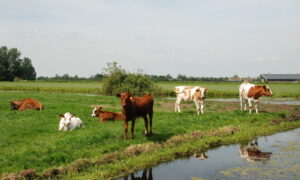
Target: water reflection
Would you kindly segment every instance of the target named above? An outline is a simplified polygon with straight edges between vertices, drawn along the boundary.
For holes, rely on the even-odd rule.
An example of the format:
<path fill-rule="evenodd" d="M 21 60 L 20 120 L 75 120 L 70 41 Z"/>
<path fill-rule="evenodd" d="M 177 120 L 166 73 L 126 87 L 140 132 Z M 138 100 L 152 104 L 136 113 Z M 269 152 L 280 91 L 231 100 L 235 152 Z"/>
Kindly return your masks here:
<path fill-rule="evenodd" d="M 293 130 L 265 137 L 261 137 L 245 144 L 236 144 L 217 147 L 204 152 L 203 149 L 199 149 L 192 157 L 185 159 L 178 159 L 167 163 L 163 163 L 157 166 L 141 171 L 116 179 L 119 180 L 127 180 L 144 179 L 148 180 L 157 179 L 188 180 L 194 179 L 225 180 L 238 180 L 242 179 L 246 180 L 261 179 L 282 179 L 289 180 L 300 179 L 300 129 Z"/>
<path fill-rule="evenodd" d="M 269 159 L 272 153 L 270 152 L 263 152 L 259 150 L 258 144 L 258 140 L 257 139 L 253 141 L 251 141 L 246 145 L 242 145 L 241 143 L 239 151 L 240 155 L 241 158 L 244 159 L 249 162 L 265 161 Z"/>
<path fill-rule="evenodd" d="M 124 180 L 129 180 L 130 177 L 131 179 L 132 180 L 153 180 L 152 169 L 153 168 L 148 168 L 150 169 L 144 169 L 142 175 L 143 176 L 137 176 L 133 173 L 132 173 L 129 175 L 125 177 L 124 176 Z M 149 171 L 148 173 L 148 177 L 147 175 L 147 171 Z"/>
<path fill-rule="evenodd" d="M 197 159 L 202 160 L 206 159 L 209 157 L 204 153 L 206 152 L 201 152 L 200 154 L 196 154 L 194 155 Z"/>

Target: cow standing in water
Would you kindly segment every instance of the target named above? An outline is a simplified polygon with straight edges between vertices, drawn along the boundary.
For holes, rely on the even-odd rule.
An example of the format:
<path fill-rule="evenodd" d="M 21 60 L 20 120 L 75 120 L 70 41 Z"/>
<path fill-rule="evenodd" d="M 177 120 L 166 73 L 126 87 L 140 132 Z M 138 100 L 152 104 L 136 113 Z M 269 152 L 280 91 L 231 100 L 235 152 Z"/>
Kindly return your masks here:
<path fill-rule="evenodd" d="M 240 106 L 241 110 L 243 110 L 243 100 L 245 104 L 244 103 L 244 110 L 247 110 L 246 104 L 248 101 L 249 109 L 249 114 L 251 114 L 252 110 L 252 102 L 254 102 L 256 111 L 257 114 L 258 112 L 257 105 L 259 101 L 259 97 L 264 96 L 272 96 L 273 94 L 271 90 L 268 86 L 257 86 L 253 84 L 247 83 L 249 82 L 245 82 L 241 84 L 239 88 Z"/>
<path fill-rule="evenodd" d="M 202 87 L 198 86 L 178 86 L 174 88 L 177 98 L 175 104 L 175 112 L 181 112 L 180 108 L 180 104 L 182 100 L 187 101 L 191 101 L 193 100 L 196 106 L 197 110 L 197 114 L 199 115 L 201 110 L 201 114 L 205 113 L 203 111 L 204 105 L 203 105 L 205 97 L 205 93 L 209 91 L 208 90 Z"/>

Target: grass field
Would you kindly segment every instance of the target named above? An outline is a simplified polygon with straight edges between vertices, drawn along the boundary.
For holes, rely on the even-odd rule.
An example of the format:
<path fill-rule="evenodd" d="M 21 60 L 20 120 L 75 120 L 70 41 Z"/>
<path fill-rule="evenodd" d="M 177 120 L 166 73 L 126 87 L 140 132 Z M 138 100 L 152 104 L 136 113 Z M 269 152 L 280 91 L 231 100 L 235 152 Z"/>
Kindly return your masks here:
<path fill-rule="evenodd" d="M 254 137 L 300 126 L 299 117 L 299 106 L 269 105 L 260 105 L 261 114 L 257 115 L 250 115 L 246 112 L 240 112 L 238 103 L 205 102 L 205 115 L 196 116 L 194 104 L 187 103 L 182 106 L 183 113 L 174 113 L 174 101 L 163 98 L 155 98 L 155 110 L 153 125 L 154 136 L 148 138 L 143 135 L 143 122 L 141 118 L 137 120 L 135 131 L 135 140 L 123 141 L 123 122 L 111 122 L 99 123 L 97 118 L 89 117 L 93 106 L 100 105 L 109 111 L 121 112 L 121 107 L 117 98 L 113 96 L 92 95 L 44 92 L 18 92 L 2 91 L 0 95 L 0 114 L 0 174 L 17 173 L 24 169 L 35 169 L 38 174 L 46 174 L 58 168 L 64 179 L 105 179 L 119 176 L 126 173 L 178 157 L 182 154 L 187 155 L 196 150 L 203 150 L 216 145 L 237 142 L 245 139 L 249 140 Z M 69 132 L 58 132 L 59 114 L 65 112 L 76 113 L 84 122 L 85 128 Z M 22 112 L 10 110 L 8 101 L 25 97 L 32 97 L 41 101 L 46 109 L 42 111 L 26 111 Z M 65 86 L 78 88 L 75 84 Z M 94 86 L 93 82 L 86 86 Z"/>
<path fill-rule="evenodd" d="M 0 82 L 0 90 L 30 91 L 45 92 L 60 92 L 79 93 L 98 94 L 102 94 L 102 82 L 42 82 L 38 81 L 36 82 Z M 158 82 L 158 84 L 161 89 L 159 92 L 153 92 L 157 96 L 175 96 L 173 90 L 175 86 L 184 85 L 198 85 L 203 86 L 209 89 L 208 98 L 233 98 L 238 97 L 238 88 L 241 83 L 229 83 L 221 82 L 223 83 L 207 82 Z M 300 99 L 300 83 L 268 83 L 274 94 L 273 98 L 285 98 Z"/>

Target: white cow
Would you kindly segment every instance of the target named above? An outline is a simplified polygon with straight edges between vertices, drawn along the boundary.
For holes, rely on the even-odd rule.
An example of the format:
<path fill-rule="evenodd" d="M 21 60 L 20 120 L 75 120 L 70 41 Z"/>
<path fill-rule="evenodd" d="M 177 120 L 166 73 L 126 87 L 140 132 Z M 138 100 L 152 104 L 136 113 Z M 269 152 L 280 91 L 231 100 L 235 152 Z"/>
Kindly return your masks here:
<path fill-rule="evenodd" d="M 258 110 L 257 105 L 259 101 L 259 97 L 264 96 L 271 96 L 274 94 L 268 86 L 258 86 L 253 84 L 247 83 L 249 82 L 245 82 L 240 85 L 239 89 L 240 107 L 242 111 L 243 107 L 243 101 L 245 101 L 244 111 L 245 110 L 247 109 L 246 104 L 246 102 L 248 102 L 249 108 L 249 115 L 252 111 L 252 102 L 254 102 L 255 106 L 256 113 L 258 113 Z"/>
<path fill-rule="evenodd" d="M 182 100 L 187 101 L 194 101 L 197 109 L 197 114 L 199 115 L 201 110 L 201 114 L 205 113 L 203 111 L 204 105 L 203 105 L 205 97 L 205 93 L 209 91 L 208 90 L 202 87 L 198 86 L 178 86 L 174 88 L 175 94 L 176 92 L 177 99 L 175 103 L 175 112 L 181 112 L 180 108 L 180 104 Z"/>
<path fill-rule="evenodd" d="M 72 130 L 73 130 L 80 127 L 84 127 L 83 124 L 82 120 L 79 118 L 74 116 L 77 116 L 68 112 L 64 113 L 66 114 L 61 114 L 60 116 L 61 118 L 59 126 L 59 131 L 65 130 L 63 131 Z"/>

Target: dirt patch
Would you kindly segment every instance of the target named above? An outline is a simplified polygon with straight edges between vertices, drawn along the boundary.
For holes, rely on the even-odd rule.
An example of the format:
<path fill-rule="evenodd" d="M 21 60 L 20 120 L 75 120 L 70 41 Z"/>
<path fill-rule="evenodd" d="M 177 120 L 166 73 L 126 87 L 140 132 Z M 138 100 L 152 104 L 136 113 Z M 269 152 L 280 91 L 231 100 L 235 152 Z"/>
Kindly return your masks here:
<path fill-rule="evenodd" d="M 223 102 L 205 101 L 204 104 L 204 113 L 216 113 L 231 112 L 236 110 L 240 110 L 240 103 L 238 102 Z M 272 104 L 265 104 L 259 103 L 258 106 L 258 111 L 261 112 L 275 112 L 282 111 L 299 112 L 300 115 L 300 106 L 298 105 L 292 105 Z M 162 102 L 158 103 L 160 108 L 156 108 L 155 110 L 159 111 L 170 112 L 174 112 L 174 103 L 176 102 L 167 101 L 169 102 Z M 196 113 L 196 108 L 194 102 L 185 102 L 180 105 L 181 109 L 182 112 L 187 111 L 195 111 Z"/>
<path fill-rule="evenodd" d="M 125 149 L 124 154 L 130 157 L 132 156 L 136 156 L 142 153 L 144 153 L 156 150 L 160 148 L 161 146 L 161 144 L 157 143 L 147 143 L 145 144 L 135 144 L 130 146 Z"/>

